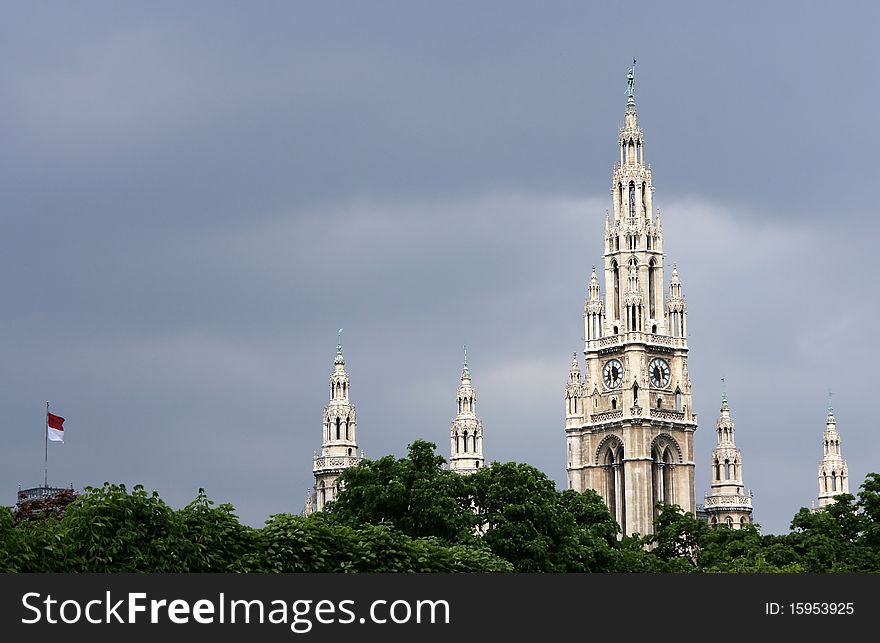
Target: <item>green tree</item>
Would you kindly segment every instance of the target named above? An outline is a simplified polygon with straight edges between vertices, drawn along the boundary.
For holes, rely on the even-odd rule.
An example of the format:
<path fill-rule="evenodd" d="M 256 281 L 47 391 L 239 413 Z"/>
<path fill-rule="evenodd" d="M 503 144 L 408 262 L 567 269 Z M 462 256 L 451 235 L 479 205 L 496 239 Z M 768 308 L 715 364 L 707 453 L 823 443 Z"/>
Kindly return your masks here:
<path fill-rule="evenodd" d="M 469 487 L 466 479 L 457 473 L 443 468 L 444 458 L 434 453 L 435 444 L 422 440 L 417 440 L 409 445 L 407 458 L 397 459 L 389 455 L 374 461 L 366 460 L 357 466 L 346 469 L 340 477 L 343 489 L 336 499 L 327 505 L 326 512 L 335 522 L 355 527 L 366 525 L 388 524 L 412 538 L 435 537 L 450 543 L 472 542 L 475 517 L 470 508 Z"/>

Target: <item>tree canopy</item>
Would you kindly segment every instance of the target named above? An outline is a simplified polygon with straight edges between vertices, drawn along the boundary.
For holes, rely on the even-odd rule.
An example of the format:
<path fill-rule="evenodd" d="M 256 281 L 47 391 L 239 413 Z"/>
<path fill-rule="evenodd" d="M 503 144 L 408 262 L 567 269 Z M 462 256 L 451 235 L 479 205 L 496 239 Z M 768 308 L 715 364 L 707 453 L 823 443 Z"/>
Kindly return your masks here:
<path fill-rule="evenodd" d="M 675 505 L 658 504 L 654 533 L 644 537 L 622 536 L 600 496 L 594 492 L 559 491 L 545 474 L 526 463 L 494 463 L 466 476 L 449 470 L 431 442 L 413 441 L 405 458 L 387 456 L 347 469 L 342 475 L 342 492 L 321 512 L 307 516 L 284 513 L 271 516 L 260 529 L 241 524 L 231 504 L 214 504 L 201 488 L 192 502 L 177 511 L 139 485 L 131 488 L 111 483 L 25 510 L 0 507 L 0 572 L 654 572 L 769 573 L 880 572 L 880 474 L 869 473 L 856 495 L 842 494 L 824 511 L 799 510 L 787 535 L 762 535 L 758 524 L 735 530 L 724 526 L 713 528 Z"/>

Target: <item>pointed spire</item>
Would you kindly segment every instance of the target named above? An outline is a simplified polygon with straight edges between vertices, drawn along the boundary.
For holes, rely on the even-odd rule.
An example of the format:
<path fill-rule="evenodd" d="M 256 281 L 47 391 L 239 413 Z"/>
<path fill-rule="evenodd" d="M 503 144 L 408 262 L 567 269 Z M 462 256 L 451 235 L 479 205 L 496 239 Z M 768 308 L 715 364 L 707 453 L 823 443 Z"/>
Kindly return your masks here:
<path fill-rule="evenodd" d="M 573 352 L 573 356 L 570 369 L 570 382 L 575 384 L 580 383 L 580 373 L 578 357 L 576 352 Z"/>
<path fill-rule="evenodd" d="M 338 340 L 336 348 L 336 356 L 333 364 L 340 365 L 344 365 L 344 359 L 342 350 L 341 337 L 343 329 L 341 327 L 338 331 Z"/>
<path fill-rule="evenodd" d="M 463 348 L 464 349 L 464 353 L 463 368 L 461 376 L 461 380 L 470 379 L 470 376 L 468 368 L 467 357 L 467 348 L 465 344 Z"/>
<path fill-rule="evenodd" d="M 721 378 L 722 386 L 722 394 L 721 411 L 723 412 L 727 411 L 729 414 L 729 407 L 726 392 L 724 389 L 725 379 L 724 377 Z"/>
<path fill-rule="evenodd" d="M 628 112 L 630 107 L 635 108 L 634 91 L 634 73 L 636 62 L 635 57 L 633 61 L 633 66 L 629 69 L 627 77 L 627 104 Z"/>
<path fill-rule="evenodd" d="M 588 302 L 600 302 L 600 288 L 595 264 L 592 267 L 592 271 L 588 288 Z"/>

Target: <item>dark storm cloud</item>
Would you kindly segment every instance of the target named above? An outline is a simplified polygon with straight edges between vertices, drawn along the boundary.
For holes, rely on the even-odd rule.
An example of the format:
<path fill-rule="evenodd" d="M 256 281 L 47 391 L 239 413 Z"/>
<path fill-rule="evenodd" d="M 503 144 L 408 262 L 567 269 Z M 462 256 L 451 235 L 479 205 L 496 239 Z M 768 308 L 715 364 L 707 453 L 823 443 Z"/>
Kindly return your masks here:
<path fill-rule="evenodd" d="M 748 485 L 755 490 L 756 517 L 771 531 L 783 531 L 796 509 L 813 499 L 827 391 L 832 389 L 853 490 L 873 465 L 867 388 L 873 371 L 861 334 L 876 312 L 872 241 L 877 233 L 873 190 L 877 137 L 868 115 L 879 91 L 867 78 L 877 56 L 874 6 L 851 3 L 813 10 L 795 4 L 710 6 L 696 3 L 601 9 L 578 3 L 386 3 L 153 4 L 136 7 L 112 3 L 44 4 L 8 10 L 0 27 L 1 267 L 4 277 L 2 490 L 41 481 L 44 400 L 68 418 L 68 443 L 50 449 L 50 474 L 57 483 L 141 482 L 181 505 L 202 485 L 255 525 L 273 512 L 301 510 L 319 430 L 337 330 L 342 325 L 361 443 L 368 456 L 402 452 L 415 436 L 433 439 L 445 455 L 463 343 L 468 343 L 489 459 L 530 461 L 564 485 L 561 388 L 582 334 L 582 303 L 591 265 L 601 263 L 601 233 L 629 63 L 638 57 L 636 95 L 666 232 L 667 263 L 678 262 L 690 308 L 691 368 L 701 426 L 697 436 L 697 500 L 704 493 L 722 378 L 726 378 Z"/>

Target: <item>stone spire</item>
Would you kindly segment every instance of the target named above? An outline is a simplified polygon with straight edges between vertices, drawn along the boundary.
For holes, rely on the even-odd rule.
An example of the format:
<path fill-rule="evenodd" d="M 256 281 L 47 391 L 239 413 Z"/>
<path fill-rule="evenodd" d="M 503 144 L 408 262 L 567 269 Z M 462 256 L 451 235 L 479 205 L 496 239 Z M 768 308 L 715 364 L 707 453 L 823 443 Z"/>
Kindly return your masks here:
<path fill-rule="evenodd" d="M 835 502 L 834 497 L 840 494 L 849 493 L 848 480 L 848 470 L 846 461 L 842 456 L 840 446 L 840 435 L 837 430 L 833 409 L 829 404 L 826 420 L 826 425 L 823 438 L 823 457 L 819 464 L 818 474 L 819 493 L 818 498 L 818 508 L 821 509 Z"/>
<path fill-rule="evenodd" d="M 476 414 L 476 393 L 472 385 L 467 362 L 467 350 L 465 345 L 464 350 L 464 360 L 457 397 L 458 413 L 451 426 L 450 434 L 451 454 L 449 462 L 451 470 L 464 474 L 471 473 L 484 465 L 483 448 L 483 433 L 481 421 Z"/>
<path fill-rule="evenodd" d="M 731 416 L 726 394 L 722 393 L 720 415 L 716 425 L 716 445 L 713 449 L 711 459 L 712 482 L 710 491 L 705 496 L 704 506 L 710 526 L 726 526 L 737 529 L 741 528 L 752 521 L 752 494 L 744 489 L 742 470 L 742 455 L 735 442 L 735 426 Z"/>
<path fill-rule="evenodd" d="M 687 337 L 687 326 L 686 321 L 687 315 L 686 300 L 682 293 L 681 283 L 679 277 L 677 267 L 674 263 L 672 273 L 670 284 L 670 294 L 667 305 L 667 312 L 669 328 L 673 337 Z"/>
<path fill-rule="evenodd" d="M 361 459 L 357 454 L 357 420 L 355 408 L 350 401 L 350 381 L 346 372 L 341 340 L 342 329 L 339 329 L 333 371 L 330 377 L 330 400 L 323 412 L 323 432 L 321 453 L 314 456 L 313 469 L 315 484 L 316 500 L 314 504 L 315 510 L 321 511 L 326 503 L 331 501 L 339 492 L 338 477 L 345 468 L 358 464 Z"/>
<path fill-rule="evenodd" d="M 639 126 L 635 97 L 635 60 L 628 74 L 624 118 L 618 133 L 618 155 L 613 166 L 610 188 L 611 208 L 603 220 L 603 267 L 592 272 L 584 305 L 584 355 L 578 370 L 585 380 L 575 384 L 573 369 L 564 385 L 566 403 L 565 422 L 569 488 L 579 492 L 589 488 L 600 494 L 624 534 L 653 532 L 657 502 L 676 504 L 686 511 L 695 511 L 693 434 L 697 427 L 687 361 L 689 350 L 686 337 L 684 299 L 678 277 L 674 275 L 671 297 L 667 300 L 663 230 L 654 214 L 652 170 L 645 158 L 645 134 Z"/>
<path fill-rule="evenodd" d="M 577 353 L 573 353 L 569 376 L 569 379 L 564 388 L 566 403 L 566 426 L 578 426 L 582 425 L 584 420 L 586 388 L 581 378 L 581 373 Z"/>
<path fill-rule="evenodd" d="M 591 340 L 595 340 L 603 335 L 603 328 L 605 320 L 605 310 L 604 303 L 601 298 L 599 282 L 595 265 L 593 265 L 588 290 L 588 295 L 584 305 L 584 320 L 585 330 L 584 337 L 585 343 Z"/>

